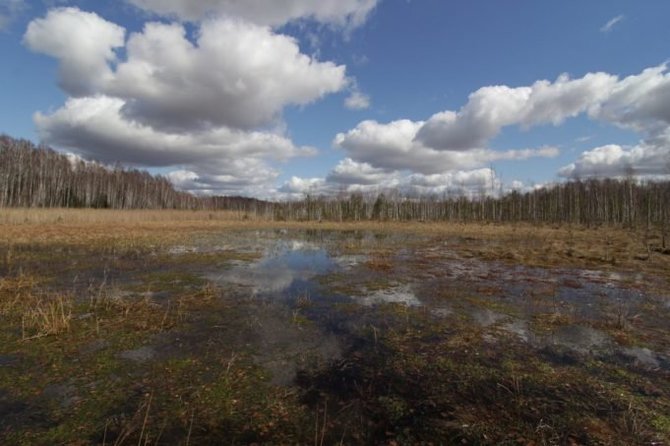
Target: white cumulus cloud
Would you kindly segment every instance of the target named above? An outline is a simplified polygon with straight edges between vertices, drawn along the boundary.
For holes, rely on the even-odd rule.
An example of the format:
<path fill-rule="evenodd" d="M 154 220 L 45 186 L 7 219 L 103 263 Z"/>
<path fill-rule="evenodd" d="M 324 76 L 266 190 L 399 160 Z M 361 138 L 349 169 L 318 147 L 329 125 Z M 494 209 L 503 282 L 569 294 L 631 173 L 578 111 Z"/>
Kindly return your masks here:
<path fill-rule="evenodd" d="M 522 160 L 534 157 L 553 158 L 560 153 L 555 146 L 500 151 L 489 149 L 489 143 L 506 126 L 525 128 L 541 125 L 560 125 L 567 119 L 585 115 L 592 119 L 611 124 L 637 132 L 642 140 L 631 148 L 613 144 L 586 151 L 574 162 L 560 169 L 559 175 L 564 177 L 623 176 L 626 172 L 641 176 L 656 176 L 670 173 L 670 77 L 666 63 L 624 78 L 606 73 L 589 73 L 575 80 L 563 74 L 552 82 L 541 80 L 530 85 L 512 88 L 504 85 L 484 87 L 471 94 L 467 103 L 458 111 L 445 111 L 436 113 L 426 121 L 399 120 L 386 123 L 363 121 L 354 128 L 335 137 L 334 145 L 345 150 L 353 162 L 369 164 L 373 168 L 410 171 L 422 175 L 439 175 L 455 171 L 469 171 L 499 160 Z"/>
<path fill-rule="evenodd" d="M 559 170 L 559 175 L 568 178 L 585 178 L 626 177 L 632 175 L 639 177 L 670 177 L 670 138 L 662 144 L 652 144 L 645 142 L 629 147 L 612 144 L 594 148 L 581 154 L 577 160 Z"/>
<path fill-rule="evenodd" d="M 608 96 L 616 83 L 617 77 L 604 73 L 590 73 L 581 78 L 572 80 L 565 73 L 553 82 L 541 80 L 530 86 L 512 88 L 504 85 L 484 87 L 471 94 L 467 104 L 457 112 L 445 111 L 433 115 L 418 132 L 417 139 L 425 145 L 440 150 L 467 150 L 485 147 L 490 140 L 499 134 L 503 126 L 520 125 L 526 128 L 543 124 L 559 125 L 567 118 L 574 117 L 584 112 Z"/>
<path fill-rule="evenodd" d="M 37 112 L 34 118 L 40 134 L 44 139 L 56 145 L 104 162 L 120 161 L 137 165 L 154 166 L 167 166 L 191 163 L 208 163 L 215 159 L 244 157 L 283 160 L 296 156 L 314 154 L 314 148 L 298 148 L 289 140 L 283 136 L 266 132 L 237 130 L 224 127 L 194 132 L 165 132 L 127 119 L 122 115 L 123 99 L 104 96 L 69 99 L 63 107 L 48 115 Z"/>
<path fill-rule="evenodd" d="M 328 182 L 344 185 L 350 185 L 354 184 L 361 185 L 370 185 L 381 184 L 395 176 L 394 172 L 388 169 L 376 168 L 367 163 L 362 163 L 354 161 L 350 158 L 346 158 L 340 161 L 327 177 Z"/>
<path fill-rule="evenodd" d="M 35 114 L 35 121 L 42 137 L 59 147 L 71 150 L 88 158 L 92 158 L 105 162 L 121 161 L 135 166 L 183 166 L 168 177 L 179 187 L 189 190 L 221 193 L 258 195 L 272 187 L 280 172 L 269 164 L 269 160 L 284 161 L 292 157 L 314 154 L 314 149 L 307 147 L 297 147 L 284 136 L 263 132 L 251 132 L 224 128 L 220 128 L 187 133 L 172 133 L 157 131 L 151 127 L 126 120 L 122 114 L 123 100 L 104 96 L 69 99 L 64 107 L 49 115 Z"/>
<path fill-rule="evenodd" d="M 580 115 L 639 133 L 640 142 L 626 147 L 615 142 L 585 151 L 558 173 L 564 177 L 620 176 L 630 174 L 654 176 L 667 174 L 670 169 L 670 76 L 666 63 L 624 78 L 609 73 L 589 73 L 576 79 L 564 74 L 552 81 L 542 80 L 523 86 L 492 85 L 475 90 L 460 109 L 439 111 L 425 120 L 396 119 L 386 123 L 367 120 L 335 136 L 333 144 L 346 155 L 324 178 L 293 178 L 278 189 L 274 183 L 279 176 L 279 165 L 292 157 L 313 155 L 316 149 L 295 146 L 282 129 L 282 114 L 287 106 L 306 106 L 330 94 L 348 90 L 345 106 L 359 111 L 370 107 L 370 98 L 360 90 L 344 66 L 302 53 L 296 39 L 278 33 L 282 24 L 303 19 L 340 27 L 361 25 L 379 0 L 278 0 L 274 2 L 223 0 L 128 0 L 154 13 L 193 22 L 188 25 L 163 21 L 146 23 L 142 29 L 127 36 L 126 29 L 90 12 L 71 7 L 55 8 L 28 24 L 23 43 L 33 51 L 54 57 L 59 63 L 59 84 L 70 97 L 62 107 L 50 113 L 36 113 L 34 119 L 42 141 L 92 159 L 150 167 L 174 167 L 170 179 L 181 188 L 207 193 L 242 193 L 260 196 L 276 193 L 291 196 L 309 191 L 336 193 L 341 190 L 371 191 L 395 188 L 414 194 L 447 193 L 459 188 L 469 191 L 498 189 L 500 182 L 486 166 L 495 161 L 558 156 L 557 147 L 520 148 L 515 150 L 493 150 L 490 143 L 505 127 L 514 126 L 524 129 L 544 125 L 560 125 L 566 120 Z"/>
<path fill-rule="evenodd" d="M 345 100 L 345 105 L 348 109 L 353 110 L 362 110 L 366 109 L 370 107 L 370 97 L 364 94 L 358 90 L 354 90 Z"/>
<path fill-rule="evenodd" d="M 49 12 L 45 18 L 32 21 L 24 38 L 30 49 L 59 58 L 61 70 L 61 84 L 68 93 L 76 96 L 99 93 L 126 99 L 123 112 L 130 118 L 159 128 L 172 129 L 178 128 L 187 129 L 223 125 L 238 128 L 252 128 L 268 124 L 277 118 L 284 107 L 291 104 L 304 105 L 347 86 L 344 66 L 338 66 L 330 62 L 319 62 L 301 53 L 297 44 L 292 38 L 274 33 L 267 28 L 231 19 L 219 19 L 208 21 L 201 26 L 195 44 L 188 40 L 183 26 L 179 24 L 147 23 L 142 32 L 132 34 L 125 46 L 127 56 L 113 70 L 109 63 L 116 58 L 113 49 L 124 46 L 124 29 L 97 16 L 74 8 L 58 8 Z"/>
<path fill-rule="evenodd" d="M 285 183 L 278 191 L 278 197 L 285 199 L 299 199 L 304 197 L 307 193 L 315 195 L 333 195 L 341 193 L 361 192 L 373 196 L 380 193 L 401 194 L 411 197 L 425 196 L 464 195 L 472 197 L 482 195 L 495 195 L 500 191 L 501 183 L 494 170 L 486 168 L 453 171 L 430 175 L 387 170 L 383 172 L 364 163 L 358 163 L 350 159 L 345 159 L 337 165 L 326 178 L 314 178 L 306 179 L 294 177 Z"/>
<path fill-rule="evenodd" d="M 408 170 L 423 174 L 436 174 L 454 170 L 465 170 L 477 168 L 497 160 L 521 160 L 533 157 L 554 157 L 558 155 L 558 149 L 550 147 L 502 151 L 496 151 L 484 148 L 465 150 L 437 150 L 426 146 L 417 140 L 417 132 L 426 124 L 420 121 L 400 120 L 385 124 L 370 120 L 359 123 L 353 130 L 336 135 L 334 145 L 346 151 L 351 158 L 357 162 L 368 163 L 371 167 L 394 170 Z"/>
<path fill-rule="evenodd" d="M 360 26 L 375 7 L 379 0 L 242 0 L 128 0 L 131 4 L 160 15 L 174 17 L 187 21 L 198 21 L 214 16 L 237 17 L 256 24 L 271 26 L 279 26 L 298 19 L 308 19 L 327 24 L 348 28 Z"/>
<path fill-rule="evenodd" d="M 639 177 L 656 177 L 660 175 L 670 175 L 670 76 L 667 64 L 643 70 L 640 74 L 629 76 L 618 81 L 610 91 L 609 95 L 591 108 L 588 114 L 594 119 L 610 123 L 639 133 L 642 138 L 639 143 L 626 147 L 616 144 L 611 144 L 594 148 L 583 153 L 572 163 L 560 169 L 559 174 L 565 177 L 621 177 L 633 174 Z"/>
<path fill-rule="evenodd" d="M 194 45 L 186 39 L 184 27 L 177 24 L 168 25 L 155 23 L 147 24 L 143 32 L 132 35 L 127 44 L 127 60 L 119 64 L 114 79 L 106 87 L 108 93 L 129 100 L 125 112 L 135 119 L 144 120 L 157 127 L 182 128 L 223 125 L 241 128 L 251 128 L 271 123 L 288 104 L 306 105 L 328 94 L 339 91 L 347 85 L 344 67 L 328 62 L 320 62 L 301 53 L 297 44 L 292 38 L 274 33 L 267 28 L 234 20 L 219 19 L 205 22 L 200 29 L 197 41 Z"/>
<path fill-rule="evenodd" d="M 590 111 L 591 117 L 604 121 L 610 122 L 635 131 L 652 133 L 665 131 L 670 124 L 670 76 L 667 63 L 662 65 L 645 69 L 640 74 L 628 76 L 614 84 L 608 95 L 596 104 Z"/>
<path fill-rule="evenodd" d="M 93 13 L 84 12 L 76 8 L 52 8 L 44 18 L 35 19 L 30 23 L 24 36 L 24 42 L 31 50 L 51 56 L 59 60 L 59 84 L 68 93 L 75 96 L 81 96 L 94 93 L 114 76 L 109 64 L 117 59 L 114 49 L 124 46 L 125 29 L 100 17 Z"/>
<path fill-rule="evenodd" d="M 242 158 L 244 159 L 232 159 L 204 166 L 193 166 L 194 171 L 186 169 L 173 171 L 167 174 L 168 179 L 180 190 L 186 190 L 201 195 L 240 195 L 264 199 L 271 198 L 275 183 L 280 173 L 259 159 Z"/>
<path fill-rule="evenodd" d="M 314 193 L 319 194 L 324 193 L 326 184 L 325 180 L 321 178 L 302 178 L 293 176 L 280 187 L 279 191 L 286 196 L 294 198 L 302 198 L 303 194 Z"/>
<path fill-rule="evenodd" d="M 184 26 L 176 23 L 147 23 L 142 31 L 131 34 L 127 41 L 125 29 L 94 14 L 74 8 L 56 8 L 29 24 L 23 40 L 29 48 L 59 59 L 60 84 L 71 96 L 61 108 L 51 113 L 36 113 L 34 119 L 41 138 L 46 143 L 104 162 L 119 162 L 148 167 L 175 167 L 175 173 L 169 177 L 180 187 L 200 192 L 223 193 L 267 194 L 279 174 L 277 165 L 292 157 L 313 155 L 316 149 L 296 146 L 282 132 L 281 112 L 288 105 L 305 105 L 349 86 L 345 67 L 329 62 L 321 62 L 300 52 L 297 42 L 266 27 L 227 17 L 209 19 L 199 25 L 192 40 L 188 38 Z"/>

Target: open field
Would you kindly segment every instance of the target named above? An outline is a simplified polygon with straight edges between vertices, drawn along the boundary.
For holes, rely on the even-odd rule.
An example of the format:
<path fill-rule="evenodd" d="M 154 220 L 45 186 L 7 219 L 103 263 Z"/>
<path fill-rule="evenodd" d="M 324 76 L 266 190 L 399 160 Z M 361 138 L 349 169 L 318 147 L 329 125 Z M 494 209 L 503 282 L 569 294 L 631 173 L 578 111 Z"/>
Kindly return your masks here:
<path fill-rule="evenodd" d="M 611 228 L 395 223 L 278 222 L 250 219 L 239 213 L 175 211 L 0 210 L 0 443 L 9 444 L 454 444 L 667 444 L 670 440 L 670 258 L 658 233 Z"/>
<path fill-rule="evenodd" d="M 276 228 L 345 231 L 353 230 L 419 234 L 438 237 L 455 236 L 485 240 L 497 240 L 494 244 L 479 246 L 473 253 L 481 256 L 549 266 L 556 265 L 623 266 L 627 268 L 651 270 L 662 274 L 670 269 L 670 251 L 662 246 L 662 240 L 659 232 L 642 230 L 637 231 L 608 227 L 586 228 L 579 226 L 554 226 L 521 224 L 513 225 L 439 223 L 358 222 L 282 222 L 251 218 L 244 213 L 228 211 L 108 210 L 73 209 L 1 209 L 0 214 L 0 243 L 12 244 L 47 244 L 62 243 L 85 244 L 133 243 L 149 245 L 174 243 L 185 235 L 218 231 L 272 229 Z"/>

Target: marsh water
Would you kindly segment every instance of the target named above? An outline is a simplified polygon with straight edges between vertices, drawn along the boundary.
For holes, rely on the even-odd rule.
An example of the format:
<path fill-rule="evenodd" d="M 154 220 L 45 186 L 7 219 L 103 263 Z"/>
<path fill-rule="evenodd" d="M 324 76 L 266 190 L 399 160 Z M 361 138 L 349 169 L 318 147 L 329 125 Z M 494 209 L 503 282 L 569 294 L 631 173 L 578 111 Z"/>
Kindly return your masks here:
<path fill-rule="evenodd" d="M 19 351 L 0 351 L 0 372 L 8 372 L 0 393 L 1 426 L 6 433 L 53 429 L 86 404 L 90 387 L 114 381 L 135 396 L 115 395 L 117 405 L 108 407 L 98 418 L 116 421 L 116 440 L 129 430 L 114 413 L 130 414 L 141 396 L 169 391 L 195 400 L 182 410 L 182 426 L 165 435 L 168 443 L 193 432 L 193 417 L 208 425 L 195 432 L 204 441 L 313 441 L 358 444 L 410 444 L 426 441 L 489 443 L 516 437 L 545 443 L 594 442 L 617 437 L 646 444 L 663 440 L 670 430 L 670 388 L 669 298 L 664 277 L 648 277 L 635 271 L 546 268 L 479 258 L 461 247 L 494 242 L 393 233 L 267 230 L 200 234 L 180 244 L 122 252 L 106 249 L 96 254 L 74 247 L 62 247 L 57 257 L 25 247 L 22 274 L 34 270 L 52 278 L 46 286 L 49 291 L 70 290 L 81 305 L 94 298 L 144 302 L 163 316 L 159 328 L 134 337 L 99 329 L 101 317 L 84 308 L 73 317 L 83 325 L 95 317 L 98 330 L 76 340 L 78 346 L 57 360 L 79 364 L 107 359 L 111 373 L 94 379 L 40 376 L 41 387 L 31 391 L 40 396 L 32 401 L 5 387 L 20 373 L 38 373 L 34 368 L 46 364 L 39 356 Z M 174 379 L 163 372 L 176 366 L 188 369 L 166 389 L 156 381 Z M 214 404 L 201 395 L 223 383 L 225 390 Z M 243 420 L 253 414 L 277 411 L 283 415 L 258 415 L 264 423 L 252 424 Z M 228 378 L 239 366 L 240 382 L 250 381 L 241 389 Z M 172 407 L 166 402 L 157 417 L 172 417 Z M 207 410 L 224 400 L 226 409 L 215 415 Z M 196 309 L 183 310 L 182 295 L 195 296 L 187 302 Z M 207 307 L 198 308 L 200 296 L 207 296 Z M 44 408 L 57 404 L 59 416 Z M 91 441 L 102 442 L 99 432 Z"/>
<path fill-rule="evenodd" d="M 346 325 L 375 324 L 374 315 L 381 306 L 404 311 L 407 307 L 427 318 L 464 321 L 479 330 L 487 342 L 495 343 L 499 337 L 511 338 L 531 348 L 565 349 L 585 357 L 608 358 L 637 366 L 668 370 L 670 366 L 669 350 L 619 344 L 603 327 L 614 326 L 623 330 L 627 324 L 643 318 L 647 324 L 658 323 L 659 330 L 667 327 L 668 296 L 645 288 L 656 279 L 643 277 L 640 273 L 528 267 L 461 257 L 450 249 L 450 241 L 444 241 L 439 245 L 426 245 L 420 237 L 359 232 L 347 233 L 270 231 L 238 234 L 226 240 L 215 241 L 207 238 L 174 250 L 176 257 L 181 252 L 200 252 L 233 249 L 257 253 L 258 260 L 233 262 L 220 269 L 202 271 L 204 278 L 259 306 L 272 306 L 279 312 L 290 309 L 293 322 L 299 317 L 318 331 L 317 338 L 329 339 L 347 331 Z M 341 315 L 340 308 L 348 305 L 357 309 Z M 383 265 L 375 265 L 374 256 L 383 256 Z"/>

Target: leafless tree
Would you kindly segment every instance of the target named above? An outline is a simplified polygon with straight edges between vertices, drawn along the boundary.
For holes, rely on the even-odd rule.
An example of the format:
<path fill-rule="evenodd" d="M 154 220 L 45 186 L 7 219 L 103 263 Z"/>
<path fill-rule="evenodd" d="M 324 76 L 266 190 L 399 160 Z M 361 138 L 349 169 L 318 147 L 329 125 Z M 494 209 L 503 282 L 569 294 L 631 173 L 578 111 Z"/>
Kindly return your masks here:
<path fill-rule="evenodd" d="M 73 160 L 46 147 L 36 146 L 28 141 L 0 136 L 0 207 L 82 207 L 128 209 L 139 208 L 168 209 L 229 209 L 244 215 L 251 215 L 280 220 L 313 220 L 352 221 L 370 220 L 391 221 L 432 221 L 555 224 L 606 225 L 660 230 L 663 250 L 667 249 L 667 233 L 670 216 L 670 180 L 642 182 L 637 181 L 631 168 L 624 179 L 579 179 L 538 188 L 522 193 L 516 190 L 503 194 L 482 188 L 478 194 L 466 194 L 464 188 L 451 189 L 440 196 L 433 195 L 419 196 L 398 190 L 386 190 L 378 193 L 344 192 L 328 196 L 309 193 L 300 201 L 271 202 L 243 197 L 201 197 L 175 190 L 167 178 L 142 171 L 81 160 Z M 667 171 L 670 175 L 670 154 Z"/>

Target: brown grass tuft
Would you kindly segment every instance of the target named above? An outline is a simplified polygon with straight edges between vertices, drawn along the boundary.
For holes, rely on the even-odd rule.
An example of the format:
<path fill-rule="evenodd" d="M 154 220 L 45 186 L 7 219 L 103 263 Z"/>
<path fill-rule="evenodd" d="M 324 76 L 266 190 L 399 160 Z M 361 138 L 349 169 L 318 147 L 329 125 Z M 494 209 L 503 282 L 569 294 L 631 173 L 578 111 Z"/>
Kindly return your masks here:
<path fill-rule="evenodd" d="M 54 296 L 49 296 L 37 297 L 24 308 L 22 319 L 22 339 L 27 340 L 69 332 L 72 318 L 73 302 L 72 297 L 65 295 L 59 294 Z"/>
<path fill-rule="evenodd" d="M 37 287 L 38 282 L 34 277 L 21 275 L 16 277 L 0 278 L 0 314 L 21 324 L 21 339 L 27 340 L 69 332 L 72 318 L 72 313 L 74 304 L 72 296 L 60 293 L 50 294 L 39 291 Z"/>

